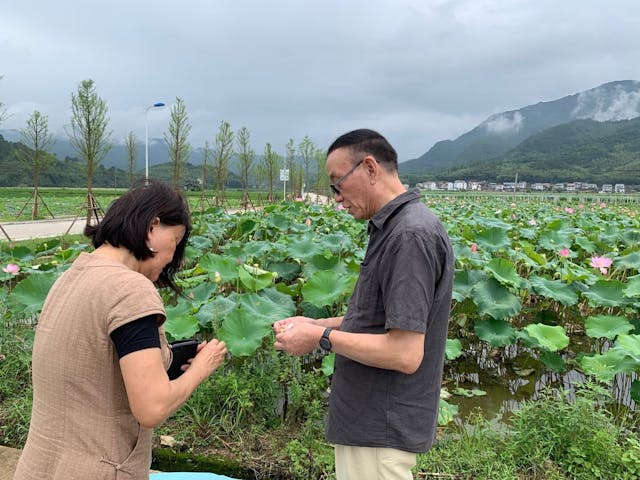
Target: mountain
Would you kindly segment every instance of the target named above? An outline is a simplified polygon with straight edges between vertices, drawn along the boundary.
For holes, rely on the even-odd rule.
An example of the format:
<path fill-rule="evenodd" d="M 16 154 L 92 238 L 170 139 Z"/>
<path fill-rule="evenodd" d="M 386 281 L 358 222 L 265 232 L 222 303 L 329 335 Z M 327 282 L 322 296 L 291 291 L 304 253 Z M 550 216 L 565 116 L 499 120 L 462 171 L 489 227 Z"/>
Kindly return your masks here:
<path fill-rule="evenodd" d="M 630 120 L 600 122 L 593 120 L 576 120 L 547 129 L 530 137 L 508 152 L 488 160 L 479 161 L 443 170 L 432 175 L 435 180 L 453 180 L 458 178 L 494 181 L 513 181 L 516 173 L 520 179 L 532 182 L 560 182 L 583 181 L 599 183 L 624 183 L 630 185 L 640 185 L 640 117 Z"/>
<path fill-rule="evenodd" d="M 446 140 L 438 142 L 422 156 L 399 164 L 399 173 L 404 174 L 424 174 L 456 166 L 487 160 L 506 153 L 530 137 L 552 127 L 578 120 L 587 119 L 599 122 L 627 120 L 640 116 L 640 81 L 626 80 L 607 83 L 592 89 L 562 98 L 492 115 L 473 129 L 454 140 Z"/>

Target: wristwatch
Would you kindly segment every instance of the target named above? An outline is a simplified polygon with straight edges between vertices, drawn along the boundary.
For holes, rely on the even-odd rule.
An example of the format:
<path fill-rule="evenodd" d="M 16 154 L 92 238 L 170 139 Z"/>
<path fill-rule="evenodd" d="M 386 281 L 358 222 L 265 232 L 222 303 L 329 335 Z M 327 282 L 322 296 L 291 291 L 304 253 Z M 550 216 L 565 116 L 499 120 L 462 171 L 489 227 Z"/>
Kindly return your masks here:
<path fill-rule="evenodd" d="M 319 345 L 322 350 L 326 352 L 331 352 L 332 346 L 332 344 L 329 338 L 329 336 L 332 330 L 332 328 L 326 328 L 323 333 L 319 341 Z"/>

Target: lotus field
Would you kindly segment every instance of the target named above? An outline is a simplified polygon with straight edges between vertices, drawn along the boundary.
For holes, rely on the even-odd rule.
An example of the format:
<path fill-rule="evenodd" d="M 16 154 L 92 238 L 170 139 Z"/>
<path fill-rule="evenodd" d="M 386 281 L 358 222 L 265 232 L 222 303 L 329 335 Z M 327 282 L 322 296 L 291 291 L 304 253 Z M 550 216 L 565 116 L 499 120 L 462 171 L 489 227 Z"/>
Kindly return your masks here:
<path fill-rule="evenodd" d="M 631 378 L 631 398 L 640 402 L 640 273 L 640 214 L 638 205 L 543 203 L 536 201 L 514 203 L 506 196 L 490 196 L 479 202 L 445 196 L 424 200 L 444 223 L 452 239 L 456 256 L 456 272 L 446 362 L 456 362 L 469 340 L 485 342 L 495 349 L 517 344 L 545 368 L 557 372 L 575 369 L 598 381 L 610 384 L 618 374 Z M 235 362 L 251 361 L 258 352 L 273 350 L 272 323 L 279 318 L 296 314 L 318 317 L 341 315 L 345 311 L 367 244 L 366 222 L 357 222 L 335 205 L 308 205 L 299 201 L 268 206 L 262 210 L 231 215 L 219 208 L 193 214 L 194 230 L 189 243 L 186 265 L 179 278 L 185 297 L 166 296 L 168 318 L 164 329 L 173 340 L 197 335 L 207 338 L 214 335 L 226 342 Z M 4 323 L 36 318 L 51 284 L 80 252 L 91 250 L 88 244 L 61 245 L 55 238 L 33 249 L 3 243 L 0 260 L 0 312 Z M 312 355 L 306 362 L 317 367 L 318 376 L 332 373 L 332 355 L 319 359 Z M 442 422 L 446 422 L 456 410 L 443 401 Z M 587 339 L 588 351 L 574 349 L 572 338 Z"/>

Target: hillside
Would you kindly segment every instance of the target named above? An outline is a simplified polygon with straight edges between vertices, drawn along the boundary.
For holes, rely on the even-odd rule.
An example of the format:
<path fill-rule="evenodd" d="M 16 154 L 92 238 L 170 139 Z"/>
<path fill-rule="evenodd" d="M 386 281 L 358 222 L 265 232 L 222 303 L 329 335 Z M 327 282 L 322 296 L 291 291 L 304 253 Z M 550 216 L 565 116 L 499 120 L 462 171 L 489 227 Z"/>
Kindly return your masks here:
<path fill-rule="evenodd" d="M 491 116 L 474 128 L 454 140 L 446 140 L 438 142 L 419 158 L 401 163 L 398 168 L 401 174 L 429 174 L 443 169 L 492 159 L 510 151 L 532 136 L 552 127 L 582 119 L 590 119 L 598 122 L 628 120 L 640 116 L 640 82 L 631 80 L 607 83 L 595 88 L 559 99 L 528 106 L 516 110 L 499 113 Z"/>
<path fill-rule="evenodd" d="M 632 120 L 612 122 L 599 122 L 592 120 L 578 120 L 547 129 L 542 132 L 532 136 L 508 152 L 492 159 L 440 171 L 430 176 L 431 179 L 452 180 L 459 178 L 494 181 L 512 181 L 517 173 L 519 178 L 531 182 L 553 182 L 586 181 L 597 183 L 624 183 L 632 185 L 640 185 L 640 117 Z"/>

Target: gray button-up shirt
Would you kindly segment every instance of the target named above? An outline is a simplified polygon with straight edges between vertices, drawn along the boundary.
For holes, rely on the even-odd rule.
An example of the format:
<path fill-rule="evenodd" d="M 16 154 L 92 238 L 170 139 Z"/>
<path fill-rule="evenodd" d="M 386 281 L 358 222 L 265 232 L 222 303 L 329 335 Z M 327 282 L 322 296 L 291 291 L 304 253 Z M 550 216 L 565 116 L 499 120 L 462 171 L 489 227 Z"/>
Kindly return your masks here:
<path fill-rule="evenodd" d="M 383 334 L 391 328 L 425 333 L 423 362 L 415 373 L 408 375 L 395 371 L 370 367 L 336 354 L 326 433 L 328 441 L 336 444 L 394 448 L 415 453 L 427 451 L 434 441 L 437 424 L 439 395 L 441 383 L 454 271 L 454 258 L 449 238 L 440 221 L 422 202 L 419 190 L 413 189 L 395 198 L 373 215 L 369 222 L 369 243 L 356 286 L 340 330 L 356 333 Z"/>

